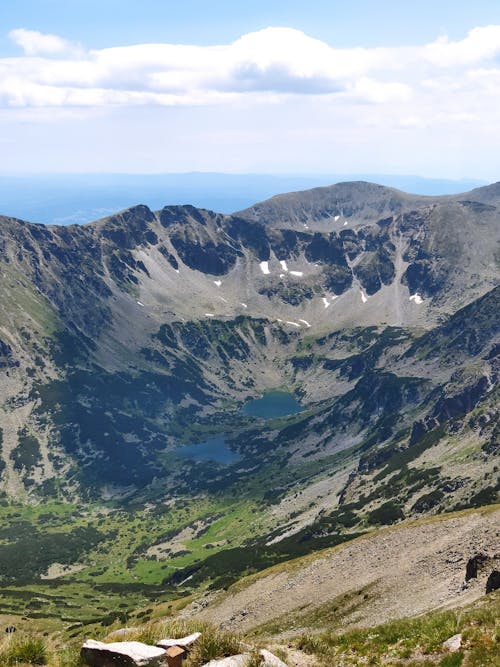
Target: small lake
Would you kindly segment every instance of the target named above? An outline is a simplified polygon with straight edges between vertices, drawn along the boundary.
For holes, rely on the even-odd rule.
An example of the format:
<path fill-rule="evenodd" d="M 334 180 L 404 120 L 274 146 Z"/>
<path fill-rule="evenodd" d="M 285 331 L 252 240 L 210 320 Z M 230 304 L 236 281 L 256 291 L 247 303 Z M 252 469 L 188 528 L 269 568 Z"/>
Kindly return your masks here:
<path fill-rule="evenodd" d="M 251 400 L 245 403 L 242 408 L 243 415 L 268 419 L 282 417 L 295 414 L 302 411 L 303 408 L 291 393 L 282 391 L 273 391 L 265 394 L 260 398 Z"/>
<path fill-rule="evenodd" d="M 271 419 L 296 414 L 304 409 L 291 393 L 282 391 L 272 391 L 257 399 L 253 399 L 245 403 L 241 409 L 242 413 L 248 416 L 266 419 Z M 242 458 L 238 453 L 231 450 L 227 442 L 227 436 L 222 433 L 195 444 L 183 445 L 175 449 L 175 455 L 184 459 L 199 461 L 212 461 L 220 464 L 227 465 L 237 462 Z"/>
<path fill-rule="evenodd" d="M 233 463 L 241 459 L 240 455 L 230 449 L 226 441 L 226 435 L 218 435 L 196 444 L 184 445 L 175 450 L 175 454 L 181 458 L 202 461 L 212 461 L 225 465 Z"/>

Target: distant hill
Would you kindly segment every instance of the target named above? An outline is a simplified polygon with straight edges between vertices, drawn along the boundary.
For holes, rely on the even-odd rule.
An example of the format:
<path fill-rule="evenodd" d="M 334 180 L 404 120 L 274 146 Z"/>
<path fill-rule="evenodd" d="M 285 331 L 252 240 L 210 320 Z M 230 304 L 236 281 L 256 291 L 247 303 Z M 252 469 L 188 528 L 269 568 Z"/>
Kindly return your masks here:
<path fill-rule="evenodd" d="M 356 180 L 371 181 L 417 194 L 431 195 L 460 193 L 486 183 L 474 180 L 459 180 L 431 179 L 413 176 L 358 174 L 273 175 L 257 174 L 186 173 L 141 175 L 129 174 L 66 174 L 15 176 L 3 175 L 0 180 L 0 214 L 9 215 L 28 220 L 49 224 L 79 224 L 91 221 L 139 203 L 145 204 L 154 209 L 162 207 L 166 202 L 170 204 L 190 204 L 224 213 L 229 213 L 246 208 L 257 202 L 268 198 L 278 193 L 324 186 L 335 182 Z"/>

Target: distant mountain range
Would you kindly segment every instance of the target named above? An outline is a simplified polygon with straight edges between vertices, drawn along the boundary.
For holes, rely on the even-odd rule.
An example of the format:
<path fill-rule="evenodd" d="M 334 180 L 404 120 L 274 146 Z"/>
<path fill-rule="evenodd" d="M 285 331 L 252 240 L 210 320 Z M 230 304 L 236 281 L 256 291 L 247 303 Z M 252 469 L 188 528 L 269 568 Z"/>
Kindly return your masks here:
<path fill-rule="evenodd" d="M 2 392 L 0 427 L 2 436 L 1 483 L 7 495 L 95 494 L 114 487 L 136 493 L 160 477 L 170 489 L 184 488 L 186 479 L 173 478 L 164 456 L 183 442 L 195 442 L 208 433 L 227 433 L 241 460 L 232 467 L 200 472 L 190 488 L 222 487 L 257 464 L 257 469 L 282 459 L 290 469 L 349 450 L 353 474 L 340 497 L 359 504 L 359 475 L 369 472 L 384 489 L 384 465 L 395 466 L 398 474 L 428 447 L 456 440 L 460 432 L 477 454 L 473 468 L 440 464 L 396 509 L 402 515 L 441 504 L 465 503 L 488 487 L 488 499 L 499 490 L 492 481 L 496 431 L 493 409 L 497 375 L 500 183 L 457 195 L 425 197 L 365 182 L 352 182 L 274 197 L 231 216 L 189 206 L 167 206 L 156 212 L 141 204 L 85 226 L 45 226 L 0 217 L 0 350 Z M 238 411 L 245 399 L 284 385 L 300 397 L 306 410 L 270 432 L 265 424 L 244 421 Z M 424 488 L 435 500 L 419 501 Z M 380 504 L 382 497 L 373 489 L 369 495 Z"/>
<path fill-rule="evenodd" d="M 302 628 L 318 603 L 341 623 L 358 623 L 362 612 L 372 622 L 480 597 L 498 560 L 494 508 L 407 524 L 404 520 L 495 504 L 499 497 L 500 428 L 498 419 L 500 183 L 453 195 L 424 196 L 358 180 L 277 196 L 229 215 L 190 205 L 167 205 L 155 211 L 141 203 L 86 225 L 49 226 L 0 215 L 0 598 L 4 622 L 17 626 L 29 619 L 63 628 L 72 638 L 117 622 L 135 625 L 157 614 L 156 603 L 182 610 L 189 595 L 195 612 L 237 628 L 256 626 L 300 605 Z M 291 575 L 280 592 L 263 572 L 266 595 L 256 575 L 228 595 L 210 596 L 248 575 L 278 564 Z M 477 561 L 484 570 L 474 587 L 460 587 L 466 567 Z M 345 542 L 327 557 L 345 565 L 328 566 L 324 552 L 304 561 L 291 560 Z M 301 579 L 312 597 L 289 593 Z M 393 530 L 377 533 L 377 527 L 402 523 Z"/>
<path fill-rule="evenodd" d="M 4 175 L 0 180 L 0 213 L 36 222 L 65 225 L 86 223 L 138 203 L 143 203 L 154 209 L 162 207 L 165 203 L 182 205 L 186 203 L 224 213 L 231 213 L 279 193 L 328 185 L 333 182 L 359 180 L 372 181 L 418 194 L 430 195 L 459 193 L 487 183 L 470 179 L 455 180 L 433 179 L 411 176 L 360 174 L 265 175 L 259 174 L 185 173 L 181 174 L 152 174 L 148 175 L 104 174 Z"/>

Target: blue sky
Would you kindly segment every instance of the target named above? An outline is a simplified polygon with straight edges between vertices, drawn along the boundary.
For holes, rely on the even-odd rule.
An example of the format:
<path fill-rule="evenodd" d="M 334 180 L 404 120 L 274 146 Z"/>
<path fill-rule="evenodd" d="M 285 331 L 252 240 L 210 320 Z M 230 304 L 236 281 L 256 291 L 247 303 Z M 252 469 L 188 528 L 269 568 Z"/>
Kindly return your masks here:
<path fill-rule="evenodd" d="M 500 152 L 500 4 L 498 0 L 405 2 L 392 0 L 340 2 L 255 1 L 251 3 L 137 0 L 2 0 L 0 29 L 0 146 L 3 172 L 155 172 L 208 171 L 280 173 L 417 173 L 434 177 L 498 179 L 496 155 Z"/>
<path fill-rule="evenodd" d="M 0 36 L 1 54 L 14 53 L 15 49 L 7 36 L 8 31 L 19 26 L 43 32 L 60 34 L 73 41 L 84 41 L 89 48 L 103 48 L 107 46 L 162 41 L 203 44 L 212 44 L 237 39 L 240 35 L 272 25 L 293 27 L 338 46 L 356 46 L 395 45 L 432 41 L 440 34 L 448 34 L 450 38 L 458 39 L 474 26 L 500 22 L 500 5 L 497 0 L 421 0 L 417 3 L 410 0 L 319 0 L 254 0 L 250 2 L 237 2 L 229 0 L 1 0 L 1 18 L 4 34 Z"/>

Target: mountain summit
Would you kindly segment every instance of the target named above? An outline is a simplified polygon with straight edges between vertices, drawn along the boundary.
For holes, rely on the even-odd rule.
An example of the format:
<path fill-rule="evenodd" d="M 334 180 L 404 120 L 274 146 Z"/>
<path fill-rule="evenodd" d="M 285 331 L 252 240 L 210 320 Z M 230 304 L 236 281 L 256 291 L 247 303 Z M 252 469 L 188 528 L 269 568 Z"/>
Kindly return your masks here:
<path fill-rule="evenodd" d="M 161 461 L 182 442 L 196 440 L 196 433 L 232 430 L 242 402 L 275 387 L 288 386 L 311 412 L 277 434 L 259 426 L 259 434 L 233 437 L 233 445 L 244 461 L 264 465 L 276 445 L 292 467 L 294 461 L 320 459 L 354 446 L 360 470 L 370 469 L 452 418 L 490 400 L 496 377 L 495 357 L 498 260 L 499 183 L 455 196 L 422 197 L 362 181 L 277 196 L 231 216 L 189 206 L 167 206 L 155 213 L 142 204 L 84 226 L 42 226 L 6 217 L 0 218 L 0 350 L 2 391 L 0 480 L 5 494 L 16 496 L 54 493 L 54 482 L 68 494 L 100 494 L 105 487 L 138 490 L 171 473 Z M 489 420 L 477 441 L 479 447 L 492 437 Z M 460 489 L 476 490 L 476 472 Z M 272 449 L 263 452 L 257 442 L 274 442 Z M 196 484 L 213 484 L 202 475 Z"/>

